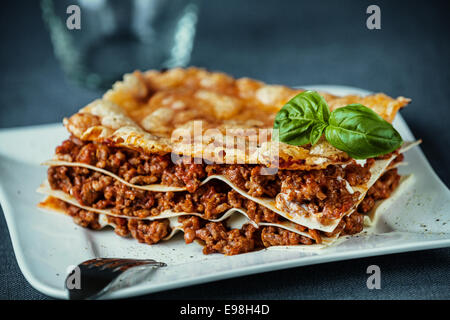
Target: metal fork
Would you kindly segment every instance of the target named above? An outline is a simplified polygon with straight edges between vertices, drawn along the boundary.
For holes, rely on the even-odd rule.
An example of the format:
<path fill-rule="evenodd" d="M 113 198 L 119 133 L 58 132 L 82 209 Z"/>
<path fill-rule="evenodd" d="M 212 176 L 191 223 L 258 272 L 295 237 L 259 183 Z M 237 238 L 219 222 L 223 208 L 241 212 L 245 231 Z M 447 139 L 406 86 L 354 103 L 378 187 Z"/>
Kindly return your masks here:
<path fill-rule="evenodd" d="M 154 268 L 167 266 L 162 262 L 158 262 L 152 259 L 139 260 L 137 259 L 103 258 L 95 258 L 80 263 L 66 278 L 65 287 L 68 292 L 68 296 L 70 300 L 90 299 L 94 299 L 98 298 L 107 292 L 113 282 L 126 271 L 132 268 L 139 267 L 149 267 Z M 79 276 L 79 279 L 74 278 Z"/>

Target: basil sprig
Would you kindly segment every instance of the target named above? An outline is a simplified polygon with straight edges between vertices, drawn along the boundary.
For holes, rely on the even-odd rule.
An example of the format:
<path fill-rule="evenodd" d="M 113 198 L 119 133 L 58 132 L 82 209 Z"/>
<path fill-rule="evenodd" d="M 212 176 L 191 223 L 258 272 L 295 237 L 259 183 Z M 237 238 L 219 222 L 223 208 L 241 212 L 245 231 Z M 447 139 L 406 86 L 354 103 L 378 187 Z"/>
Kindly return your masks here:
<path fill-rule="evenodd" d="M 277 114 L 274 124 L 274 129 L 279 129 L 279 137 L 280 141 L 293 145 L 303 145 L 309 143 L 316 144 L 327 126 L 330 115 L 329 108 L 324 98 L 315 92 L 311 91 L 306 91 L 291 99 Z"/>
<path fill-rule="evenodd" d="M 389 122 L 385 120 L 372 110 L 360 104 L 352 104 L 337 109 L 330 113 L 329 108 L 324 98 L 314 91 L 304 91 L 296 96 L 283 106 L 276 116 L 273 129 L 278 129 L 278 139 L 285 143 L 298 146 L 309 144 L 315 145 L 324 132 L 327 141 L 336 148 L 345 152 L 354 159 L 364 159 L 371 158 L 391 152 L 397 149 L 403 142 L 400 135 Z"/>

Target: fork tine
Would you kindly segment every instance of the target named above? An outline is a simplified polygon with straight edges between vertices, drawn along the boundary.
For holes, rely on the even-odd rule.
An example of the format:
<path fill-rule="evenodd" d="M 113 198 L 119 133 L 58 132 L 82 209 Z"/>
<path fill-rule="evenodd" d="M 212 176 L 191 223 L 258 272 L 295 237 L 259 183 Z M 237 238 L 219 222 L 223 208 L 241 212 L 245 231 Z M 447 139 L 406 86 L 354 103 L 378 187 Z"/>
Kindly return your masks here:
<path fill-rule="evenodd" d="M 105 260 L 100 263 L 95 262 L 90 265 L 93 267 L 98 267 L 100 271 L 101 270 L 109 269 L 118 267 L 119 266 L 127 264 L 134 264 L 139 265 L 157 262 L 155 260 L 151 259 L 144 260 L 140 261 L 138 261 L 134 259 L 103 259 Z"/>
<path fill-rule="evenodd" d="M 119 271 L 119 270 L 124 272 L 130 268 L 135 267 L 146 265 L 147 266 L 152 266 L 161 267 L 168 266 L 164 263 L 155 261 L 156 260 L 147 260 L 145 261 L 133 261 L 127 262 L 119 266 L 115 266 L 117 267 L 112 271 L 114 272 Z"/>
<path fill-rule="evenodd" d="M 146 260 L 141 260 L 139 261 L 151 263 L 156 262 L 158 262 L 156 260 L 152 259 L 144 259 Z"/>
<path fill-rule="evenodd" d="M 123 272 L 129 269 L 130 268 L 137 266 L 140 266 L 144 264 L 145 263 L 133 261 L 128 261 L 130 262 L 126 262 L 120 265 L 118 265 L 114 267 L 113 272 L 121 271 Z"/>
<path fill-rule="evenodd" d="M 81 275 L 81 288 L 71 288 L 67 287 L 67 280 L 70 275 L 67 276 L 66 281 L 66 289 L 68 290 L 70 299 L 76 299 L 97 298 L 104 294 L 108 290 L 108 286 L 124 272 L 134 267 L 148 266 L 151 267 L 163 267 L 167 265 L 165 263 L 156 261 L 152 259 L 139 260 L 131 259 L 109 258 L 98 258 L 85 261 L 79 264 Z"/>
<path fill-rule="evenodd" d="M 81 264 L 82 265 L 88 267 L 88 268 L 99 267 L 107 263 L 108 263 L 120 260 L 121 259 L 113 258 L 95 258 L 86 261 Z"/>
<path fill-rule="evenodd" d="M 156 262 L 155 260 L 151 259 L 146 260 L 138 261 L 134 259 L 108 259 L 110 260 L 100 266 L 100 270 L 103 270 L 113 268 L 122 264 L 129 263 L 139 263 L 137 264 L 147 263 Z"/>
<path fill-rule="evenodd" d="M 95 258 L 93 259 L 87 260 L 81 263 L 80 265 L 84 265 L 87 266 L 91 265 L 100 266 L 105 264 L 106 263 L 110 263 L 116 261 L 138 261 L 151 262 L 155 262 L 155 260 L 153 259 L 144 259 L 140 260 L 134 259 L 114 258 Z"/>
<path fill-rule="evenodd" d="M 120 259 L 106 263 L 102 266 L 101 265 L 100 270 L 110 269 L 115 268 L 118 266 L 120 266 L 128 263 L 132 263 L 132 261 L 130 260 L 121 260 Z"/>

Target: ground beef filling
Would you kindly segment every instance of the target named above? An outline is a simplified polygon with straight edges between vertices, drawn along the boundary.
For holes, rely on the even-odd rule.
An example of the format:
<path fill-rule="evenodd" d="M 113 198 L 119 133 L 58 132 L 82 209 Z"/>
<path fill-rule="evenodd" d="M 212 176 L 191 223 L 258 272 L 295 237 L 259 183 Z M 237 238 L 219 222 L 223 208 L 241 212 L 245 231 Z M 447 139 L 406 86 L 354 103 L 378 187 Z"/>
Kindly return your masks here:
<path fill-rule="evenodd" d="M 257 250 L 263 248 L 263 247 L 260 237 L 261 230 L 250 224 L 243 225 L 241 229 L 228 229 L 223 222 L 209 222 L 195 216 L 185 216 L 178 219 L 182 223 L 185 234 L 184 238 L 186 243 L 190 243 L 198 239 L 204 246 L 203 253 L 207 254 L 212 253 L 222 253 L 226 255 L 233 255 Z"/>
<path fill-rule="evenodd" d="M 130 235 L 141 243 L 156 244 L 170 234 L 170 225 L 168 219 L 164 219 L 151 221 L 147 220 L 130 219 L 108 216 L 108 222 L 115 224 L 115 233 L 122 237 L 126 237 Z M 102 228 L 98 220 L 98 214 L 77 207 L 66 203 L 62 201 L 60 201 L 64 211 L 72 217 L 75 223 L 83 227 L 98 230 Z"/>
<path fill-rule="evenodd" d="M 72 167 L 60 166 L 48 168 L 48 180 L 52 189 L 59 190 L 71 195 L 79 202 L 84 205 L 99 209 L 111 209 L 114 214 L 143 218 L 158 215 L 163 211 L 168 210 L 179 212 L 194 212 L 203 213 L 206 219 L 214 218 L 231 208 L 228 199 L 229 187 L 222 183 L 214 181 L 197 189 L 194 193 L 184 192 L 153 192 L 129 187 L 110 177 L 94 171 L 79 167 Z"/>
<path fill-rule="evenodd" d="M 280 198 L 279 208 L 283 208 L 286 204 L 280 202 L 299 203 L 311 213 L 322 212 L 323 223 L 340 217 L 358 200 L 359 192 L 349 193 L 347 183 L 351 186 L 363 184 L 370 179 L 370 167 L 375 160 L 369 158 L 364 168 L 354 163 L 345 167 L 331 166 L 322 170 L 300 171 L 280 170 L 275 175 L 260 175 L 261 165 L 239 165 L 175 164 L 170 160 L 170 155 L 147 155 L 130 149 L 113 147 L 102 144 L 82 141 L 72 136 L 56 149 L 57 157 L 62 160 L 89 164 L 109 171 L 121 177 L 132 184 L 143 185 L 157 183 L 186 188 L 192 196 L 156 193 L 152 193 L 128 187 L 113 180 L 107 176 L 90 174 L 90 170 L 78 167 L 60 167 L 56 170 L 50 168 L 48 176 L 52 188 L 70 192 L 74 196 L 83 204 L 90 205 L 100 209 L 113 207 L 117 214 L 130 215 L 128 211 L 139 218 L 157 214 L 168 207 L 167 203 L 177 202 L 179 211 L 194 212 L 205 212 L 207 219 L 234 207 L 226 196 L 214 197 L 214 203 L 208 200 L 206 207 L 198 201 L 205 193 L 217 195 L 217 190 L 202 188 L 201 183 L 206 176 L 217 174 L 224 175 L 240 188 L 245 190 L 250 196 Z M 268 215 L 259 208 L 259 215 Z"/>
<path fill-rule="evenodd" d="M 150 192 L 128 187 L 110 177 L 79 167 L 61 167 L 50 167 L 48 179 L 53 189 L 58 189 L 72 195 L 82 204 L 100 209 L 111 208 L 113 213 L 141 218 L 158 215 L 165 210 L 172 210 L 178 212 L 194 212 L 203 213 L 204 219 L 213 219 L 218 217 L 230 208 L 238 208 L 245 209 L 250 219 L 258 223 L 263 222 L 270 222 L 275 223 L 280 222 L 283 218 L 271 210 L 244 197 L 223 183 L 218 182 L 203 186 L 193 193 L 183 192 Z M 372 209 L 376 200 L 387 198 L 398 185 L 399 177 L 396 169 L 392 169 L 382 176 L 370 190 L 358 208 L 358 212 L 365 213 Z M 298 225 L 298 230 L 306 232 L 311 232 L 314 237 L 314 231 Z M 92 228 L 87 219 L 82 222 Z M 91 216 L 94 214 L 82 213 Z"/>
<path fill-rule="evenodd" d="M 389 198 L 392 192 L 396 189 L 399 184 L 400 176 L 397 169 L 391 169 L 382 175 L 368 191 L 366 195 L 362 201 L 359 205 L 357 211 L 361 213 L 366 213 L 370 211 L 374 206 L 376 201 L 385 199 Z"/>
<path fill-rule="evenodd" d="M 293 171 L 283 172 L 283 177 L 281 189 L 276 198 L 276 203 L 279 208 L 283 208 L 287 211 L 294 210 L 304 210 L 306 214 L 313 214 L 318 212 L 322 212 L 320 219 L 323 224 L 327 224 L 332 220 L 339 218 L 345 213 L 353 207 L 360 197 L 360 192 L 350 192 L 348 186 L 356 186 L 367 182 L 371 177 L 369 164 L 363 167 L 357 165 L 351 164 L 344 169 L 337 166 L 330 166 L 323 170 L 301 171 Z"/>
<path fill-rule="evenodd" d="M 63 166 L 49 168 L 48 179 L 52 188 L 61 190 L 74 196 L 81 204 L 99 209 L 112 208 L 112 213 L 139 218 L 146 218 L 150 216 L 158 216 L 163 210 L 171 210 L 177 212 L 192 212 L 201 213 L 204 219 L 215 219 L 219 217 L 226 211 L 232 208 L 245 209 L 249 218 L 257 223 L 264 222 L 279 223 L 286 219 L 271 210 L 244 197 L 224 183 L 219 181 L 214 181 L 200 188 L 193 193 L 183 192 L 153 192 L 130 188 L 110 177 L 84 168 Z M 299 231 L 310 233 L 319 244 L 322 236 L 315 231 L 299 225 Z"/>
<path fill-rule="evenodd" d="M 278 223 L 286 220 L 273 211 L 241 195 L 227 185 L 220 181 L 213 181 L 197 189 L 194 193 L 184 192 L 153 192 L 131 188 L 108 176 L 84 168 L 60 166 L 61 167 L 50 167 L 48 171 L 48 180 L 52 188 L 62 191 L 75 197 L 81 204 L 99 209 L 110 209 L 114 214 L 142 218 L 157 216 L 165 210 L 171 210 L 177 212 L 191 212 L 200 213 L 204 219 L 215 219 L 231 208 L 236 208 L 245 210 L 250 219 L 257 223 L 264 222 Z M 297 224 L 297 230 L 309 233 L 317 243 L 321 242 L 322 234 Z M 383 178 L 382 181 L 390 182 L 392 180 Z"/>
<path fill-rule="evenodd" d="M 182 216 L 179 219 L 182 224 L 186 243 L 191 243 L 195 240 L 199 241 L 203 246 L 203 254 L 220 253 L 227 255 L 234 255 L 258 250 L 266 247 L 280 245 L 297 245 L 302 244 L 307 245 L 317 243 L 313 239 L 276 227 L 268 227 L 256 228 L 250 224 L 243 225 L 241 229 L 231 229 L 226 227 L 225 223 L 221 222 L 210 222 L 195 216 Z M 134 219 L 120 218 L 109 216 L 107 218 L 109 222 L 115 224 L 115 233 L 123 237 L 131 236 L 140 242 L 152 245 L 158 243 L 170 234 L 170 225 L 168 219 L 154 220 L 154 221 Z M 102 228 L 98 221 L 98 214 L 84 210 L 61 201 L 67 213 L 73 217 L 75 223 L 81 226 L 97 230 Z"/>
<path fill-rule="evenodd" d="M 309 245 L 317 243 L 321 243 L 321 239 L 311 238 L 277 227 L 264 227 L 256 228 L 250 224 L 243 225 L 241 229 L 231 229 L 226 227 L 226 222 L 210 222 L 195 216 L 182 216 L 178 218 L 183 227 L 185 243 L 192 243 L 195 239 L 203 245 L 204 254 L 215 253 L 221 253 L 227 255 L 233 255 L 253 251 L 272 246 L 301 245 Z M 116 234 L 123 237 L 131 236 L 140 242 L 151 245 L 159 242 L 168 236 L 171 231 L 169 219 L 145 220 L 107 216 L 108 222 L 114 224 L 114 229 Z M 56 200 L 60 208 L 73 217 L 74 222 L 83 227 L 98 230 L 102 227 L 98 220 L 98 214 L 84 210 L 60 200 Z M 349 216 L 344 218 L 333 233 L 325 234 L 331 237 L 338 233 L 342 235 L 354 234 L 362 231 L 363 225 L 363 215 L 356 212 Z M 315 230 L 311 230 L 315 233 L 320 234 Z"/>
<path fill-rule="evenodd" d="M 248 223 L 240 229 L 228 229 L 225 222 L 211 222 L 203 219 L 215 219 L 231 208 L 243 208 L 254 222 L 281 222 L 285 219 L 269 209 L 242 196 L 223 182 L 213 181 L 200 187 L 200 183 L 207 175 L 224 174 L 234 183 L 254 196 L 276 196 L 281 193 L 290 201 L 304 204 L 316 212 L 323 210 L 329 217 L 336 218 L 351 207 L 360 193 L 349 194 L 344 178 L 351 187 L 367 182 L 370 178 L 370 167 L 374 160 L 370 158 L 364 167 L 353 164 L 347 165 L 345 169 L 333 166 L 323 170 L 299 171 L 280 170 L 276 175 L 267 176 L 259 175 L 260 166 L 244 165 L 174 165 L 167 156 L 147 156 L 128 149 L 109 147 L 103 144 L 86 143 L 72 137 L 57 148 L 57 154 L 61 159 L 91 164 L 113 172 L 131 183 L 140 184 L 160 183 L 177 186 L 187 186 L 188 192 L 152 192 L 129 187 L 110 177 L 85 168 L 64 166 L 50 167 L 48 171 L 48 180 L 51 187 L 74 196 L 81 204 L 100 209 L 111 209 L 114 214 L 143 218 L 158 215 L 165 210 L 180 212 L 195 212 L 203 214 L 202 218 L 195 216 L 181 216 L 178 220 L 182 223 L 186 244 L 196 240 L 202 242 L 205 254 L 216 252 L 231 255 L 247 252 L 270 246 L 321 243 L 323 236 L 348 235 L 362 232 L 364 213 L 370 211 L 377 200 L 388 198 L 399 182 L 399 176 L 396 169 L 389 170 L 372 186 L 356 212 L 343 218 L 335 230 L 329 233 L 321 232 L 298 225 L 297 230 L 309 233 L 311 238 L 277 227 L 256 227 Z M 108 216 L 108 220 L 115 224 L 115 232 L 121 236 L 132 236 L 142 243 L 155 244 L 170 235 L 169 219 L 148 220 L 121 218 Z M 65 210 L 79 225 L 93 229 L 101 229 L 97 214 L 65 203 Z"/>
<path fill-rule="evenodd" d="M 71 137 L 56 148 L 55 152 L 58 159 L 71 162 L 78 162 L 87 164 L 101 168 L 111 172 L 121 177 L 131 184 L 144 185 L 159 183 L 166 185 L 180 187 L 186 187 L 188 191 L 194 192 L 199 186 L 201 182 L 206 176 L 204 169 L 204 165 L 198 164 L 173 164 L 170 154 L 162 155 L 153 154 L 149 155 L 127 148 L 112 147 L 105 144 L 82 141 L 72 135 Z"/>

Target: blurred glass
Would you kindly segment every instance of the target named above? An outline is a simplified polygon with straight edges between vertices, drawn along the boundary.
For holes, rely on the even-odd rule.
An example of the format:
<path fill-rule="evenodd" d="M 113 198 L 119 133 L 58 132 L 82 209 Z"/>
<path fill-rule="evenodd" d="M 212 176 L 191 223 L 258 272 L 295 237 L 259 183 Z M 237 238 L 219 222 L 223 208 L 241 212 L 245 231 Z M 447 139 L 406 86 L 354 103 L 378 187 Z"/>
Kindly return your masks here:
<path fill-rule="evenodd" d="M 113 82 L 121 78 L 123 74 L 138 69 L 142 70 L 168 68 L 179 66 L 185 66 L 189 61 L 194 39 L 198 8 L 198 0 L 50 0 L 42 0 L 41 5 L 44 19 L 48 26 L 55 54 L 66 74 L 72 79 L 88 87 L 110 87 Z M 81 12 L 81 30 L 69 30 L 65 22 L 71 14 L 66 12 L 69 5 L 78 5 Z"/>

